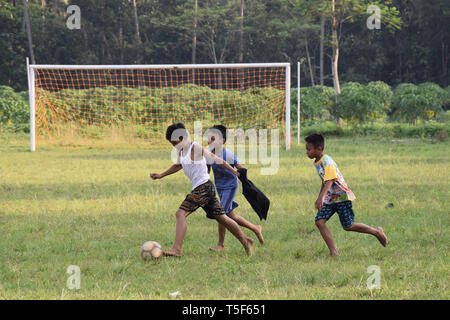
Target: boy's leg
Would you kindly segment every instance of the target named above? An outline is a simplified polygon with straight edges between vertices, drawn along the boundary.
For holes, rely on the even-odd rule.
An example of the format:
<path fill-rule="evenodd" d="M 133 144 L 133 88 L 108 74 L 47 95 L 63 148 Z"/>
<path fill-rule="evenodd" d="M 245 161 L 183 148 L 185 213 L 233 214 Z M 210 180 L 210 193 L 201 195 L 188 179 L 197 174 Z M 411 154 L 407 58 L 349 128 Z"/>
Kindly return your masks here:
<path fill-rule="evenodd" d="M 182 246 L 183 242 L 187 229 L 186 217 L 191 213 L 180 208 L 176 212 L 176 232 L 175 241 L 172 249 L 168 251 L 163 251 L 163 254 L 167 256 L 174 256 L 181 257 L 182 253 Z"/>
<path fill-rule="evenodd" d="M 218 224 L 218 233 L 219 237 L 218 239 L 218 243 L 215 247 L 211 247 L 210 250 L 215 251 L 222 251 L 224 248 L 224 242 L 225 238 L 226 230 L 225 226 L 219 223 Z M 221 201 L 221 202 L 222 208 L 226 205 L 226 204 L 222 202 L 222 201 L 224 198 L 224 192 L 226 192 L 225 190 L 221 189 L 216 189 L 217 192 Z"/>
<path fill-rule="evenodd" d="M 319 230 L 321 234 L 321 235 L 330 251 L 330 255 L 333 256 L 337 256 L 338 252 L 335 245 L 334 240 L 331 233 L 329 229 L 326 225 L 327 219 L 319 219 L 315 221 L 315 223 Z"/>
<path fill-rule="evenodd" d="M 386 247 L 388 242 L 383 230 L 381 227 L 375 228 L 372 227 L 361 223 L 354 223 L 349 227 L 343 229 L 347 231 L 352 231 L 362 233 L 370 234 L 376 237 L 383 246 Z"/>
<path fill-rule="evenodd" d="M 207 214 L 207 217 L 210 218 L 216 219 L 219 224 L 221 224 L 237 238 L 241 243 L 244 247 L 249 257 L 252 253 L 252 248 L 253 240 L 245 236 L 245 235 L 239 227 L 237 223 L 226 215 L 224 209 L 218 199 L 216 198 L 214 186 L 211 184 L 212 187 L 209 194 L 209 200 L 207 204 L 203 208 Z"/>
<path fill-rule="evenodd" d="M 182 246 L 185 235 L 187 230 L 186 217 L 193 212 L 203 205 L 209 200 L 211 192 L 212 183 L 209 181 L 197 187 L 188 194 L 185 199 L 181 204 L 179 208 L 176 212 L 176 232 L 175 241 L 172 249 L 168 251 L 163 251 L 163 255 L 181 257 L 182 251 Z"/>
<path fill-rule="evenodd" d="M 235 221 L 238 225 L 248 228 L 256 234 L 261 244 L 264 244 L 264 239 L 262 235 L 262 226 L 256 226 L 251 223 L 242 217 L 236 214 L 233 211 L 228 214 L 228 217 Z M 219 235 L 219 240 L 217 246 L 210 248 L 211 250 L 216 251 L 222 251 L 224 248 L 224 242 L 226 230 L 225 226 L 219 223 L 218 227 Z M 253 239 L 247 237 L 247 241 L 249 241 L 253 242 Z"/>
<path fill-rule="evenodd" d="M 227 214 L 224 214 L 220 215 L 215 215 L 214 218 L 219 222 L 217 223 L 221 224 L 237 238 L 241 243 L 244 247 L 246 251 L 249 256 L 252 255 L 252 248 L 253 240 L 245 236 L 245 235 L 239 227 L 237 223 L 226 215 Z"/>
<path fill-rule="evenodd" d="M 342 227 L 347 231 L 352 231 L 362 233 L 370 234 L 376 237 L 383 246 L 386 247 L 388 241 L 386 235 L 381 227 L 376 228 L 360 223 L 354 223 L 354 214 L 352 209 L 352 205 L 351 201 L 345 201 L 337 204 L 337 210 L 341 223 Z"/>
<path fill-rule="evenodd" d="M 264 244 L 264 239 L 262 233 L 262 226 L 260 225 L 257 226 L 248 221 L 242 217 L 234 213 L 234 211 L 231 211 L 228 216 L 235 221 L 241 226 L 245 227 L 254 232 L 258 239 L 261 244 Z"/>
<path fill-rule="evenodd" d="M 224 248 L 224 242 L 226 231 L 226 227 L 223 225 L 219 223 L 218 224 L 218 228 L 219 238 L 218 243 L 215 247 L 211 247 L 210 250 L 215 251 L 222 251 Z"/>

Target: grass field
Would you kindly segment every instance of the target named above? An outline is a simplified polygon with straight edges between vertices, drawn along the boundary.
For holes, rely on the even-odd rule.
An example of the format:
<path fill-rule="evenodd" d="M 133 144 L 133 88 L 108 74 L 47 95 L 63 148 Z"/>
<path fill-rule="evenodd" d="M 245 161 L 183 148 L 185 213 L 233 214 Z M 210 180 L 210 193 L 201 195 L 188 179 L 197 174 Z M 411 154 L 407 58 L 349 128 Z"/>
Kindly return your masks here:
<path fill-rule="evenodd" d="M 258 165 L 248 165 L 250 178 L 268 195 L 272 202 L 267 221 L 261 222 L 266 244 L 256 245 L 254 255 L 247 257 L 239 242 L 227 233 L 224 252 L 218 253 L 207 251 L 217 240 L 217 224 L 199 210 L 188 218 L 188 229 L 181 258 L 162 258 L 154 262 L 144 263 L 139 256 L 140 245 L 147 240 L 159 241 L 165 250 L 171 248 L 175 230 L 175 211 L 190 189 L 190 183 L 182 172 L 155 182 L 148 178 L 149 172 L 161 172 L 169 166 L 169 147 L 164 150 L 118 150 L 90 149 L 72 150 L 44 147 L 33 153 L 28 152 L 28 135 L 2 133 L 0 141 L 0 299 L 169 299 L 169 292 L 180 291 L 179 299 L 449 299 L 450 187 L 450 142 L 436 143 L 423 140 L 404 140 L 396 141 L 365 138 L 344 138 L 327 140 L 326 152 L 332 155 L 357 199 L 354 203 L 356 221 L 383 227 L 389 239 L 389 246 L 384 249 L 374 237 L 343 231 L 336 215 L 328 223 L 340 252 L 339 258 L 330 259 L 324 242 L 314 224 L 314 203 L 320 187 L 320 181 L 311 162 L 305 155 L 303 144 L 288 151 L 280 150 L 280 169 L 275 176 L 260 176 Z M 81 270 L 81 289 L 69 290 L 66 286 L 68 265 L 78 265 Z M 369 290 L 366 285 L 367 268 L 372 265 L 379 266 L 381 273 L 381 289 Z M 236 212 L 254 223 L 261 223 L 242 195 L 238 193 L 236 200 L 240 205 Z M 393 203 L 395 207 L 386 207 L 386 203 Z M 254 237 L 247 229 L 246 235 Z"/>

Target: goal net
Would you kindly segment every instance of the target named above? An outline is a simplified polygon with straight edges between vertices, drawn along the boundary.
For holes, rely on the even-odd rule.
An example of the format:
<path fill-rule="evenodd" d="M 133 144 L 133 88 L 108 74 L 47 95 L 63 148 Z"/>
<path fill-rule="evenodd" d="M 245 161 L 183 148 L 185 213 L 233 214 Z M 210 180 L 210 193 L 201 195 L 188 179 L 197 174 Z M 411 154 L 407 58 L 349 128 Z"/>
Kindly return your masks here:
<path fill-rule="evenodd" d="M 280 129 L 281 137 L 285 139 L 287 149 L 290 145 L 289 105 L 290 67 L 289 63 L 268 63 L 264 64 L 167 65 L 106 66 L 58 65 L 29 65 L 28 70 L 30 95 L 31 143 L 31 150 L 35 150 L 37 144 L 52 144 L 71 147 L 87 146 L 92 147 L 151 147 L 165 144 L 165 131 L 167 126 L 176 122 L 183 122 L 191 133 L 195 121 L 201 121 L 203 131 L 215 124 L 223 124 L 229 128 L 250 129 Z"/>

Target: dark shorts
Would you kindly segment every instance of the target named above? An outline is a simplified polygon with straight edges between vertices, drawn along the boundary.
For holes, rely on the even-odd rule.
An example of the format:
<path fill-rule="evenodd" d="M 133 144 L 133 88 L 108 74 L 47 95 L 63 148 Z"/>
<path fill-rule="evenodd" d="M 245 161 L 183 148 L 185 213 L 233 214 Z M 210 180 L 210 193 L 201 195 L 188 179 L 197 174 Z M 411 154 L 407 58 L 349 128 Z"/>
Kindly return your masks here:
<path fill-rule="evenodd" d="M 224 210 L 216 196 L 216 191 L 214 185 L 211 181 L 209 181 L 193 189 L 190 194 L 187 195 L 185 199 L 182 203 L 179 208 L 187 212 L 192 212 L 196 210 L 201 206 L 206 213 L 207 217 L 211 219 L 215 219 L 215 216 L 225 214 Z"/>
<path fill-rule="evenodd" d="M 329 219 L 337 211 L 340 221 L 343 228 L 348 228 L 353 225 L 354 219 L 354 213 L 352 209 L 352 201 L 344 201 L 340 202 L 331 204 L 324 204 L 321 210 L 316 214 L 315 221 L 322 219 Z"/>
<path fill-rule="evenodd" d="M 238 207 L 238 203 L 234 201 L 234 199 L 238 190 L 238 186 L 234 188 L 230 189 L 217 189 L 218 194 L 220 199 L 220 202 L 225 211 L 227 215 L 231 212 L 237 207 Z"/>

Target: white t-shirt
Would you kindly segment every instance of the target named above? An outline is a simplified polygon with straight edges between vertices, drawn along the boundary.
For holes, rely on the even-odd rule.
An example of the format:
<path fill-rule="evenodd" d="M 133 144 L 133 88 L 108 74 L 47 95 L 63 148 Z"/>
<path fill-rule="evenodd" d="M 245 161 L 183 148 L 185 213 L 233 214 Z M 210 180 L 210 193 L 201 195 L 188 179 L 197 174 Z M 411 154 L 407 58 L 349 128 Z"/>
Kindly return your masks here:
<path fill-rule="evenodd" d="M 208 172 L 205 158 L 202 156 L 201 160 L 192 160 L 191 156 L 191 152 L 194 145 L 201 147 L 198 143 L 192 142 L 187 152 L 183 157 L 182 153 L 181 151 L 179 155 L 180 159 L 180 163 L 182 166 L 185 174 L 190 180 L 192 184 L 192 190 L 201 185 L 207 182 L 210 178 Z"/>

